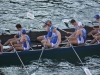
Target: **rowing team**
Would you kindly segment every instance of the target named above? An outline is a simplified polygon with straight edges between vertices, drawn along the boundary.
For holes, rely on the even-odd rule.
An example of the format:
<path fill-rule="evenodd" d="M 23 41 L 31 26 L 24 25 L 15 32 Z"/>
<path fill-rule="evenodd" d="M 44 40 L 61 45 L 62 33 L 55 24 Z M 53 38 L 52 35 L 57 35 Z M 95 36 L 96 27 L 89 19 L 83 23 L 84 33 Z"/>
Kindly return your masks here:
<path fill-rule="evenodd" d="M 13 47 L 8 48 L 10 49 L 4 50 L 3 51 L 3 46 L 8 46 L 6 45 L 14 46 L 17 51 L 20 51 L 29 50 L 31 46 L 31 42 L 30 38 L 26 33 L 25 28 L 24 30 L 20 24 L 17 24 L 16 27 L 18 30 L 19 31 L 18 34 L 15 35 L 14 38 L 10 39 L 5 43 L 3 44 L 5 45 L 0 44 L 0 46 L 1 52 L 6 51 L 8 52 L 13 50 Z M 59 47 L 59 46 L 61 42 L 61 33 L 60 33 L 58 28 L 54 27 L 55 26 L 51 24 L 53 23 L 49 20 L 47 20 L 43 26 L 43 28 L 46 28 L 47 33 L 48 31 L 47 35 L 45 35 L 37 37 L 37 40 L 41 42 L 43 45 L 44 46 L 48 48 L 49 46 L 49 48 L 52 47 L 57 47 L 55 48 Z M 73 32 L 66 32 L 67 34 L 71 34 L 70 35 L 69 37 L 65 37 L 66 39 L 70 41 L 71 42 L 66 45 L 66 46 L 70 46 L 70 43 L 73 45 L 75 45 L 84 44 L 86 41 L 86 31 L 83 27 L 81 22 L 77 22 L 73 19 L 69 22 L 75 27 L 75 31 Z M 95 39 L 100 40 L 100 35 L 99 37 L 100 31 L 100 17 L 98 14 L 93 17 L 95 17 L 98 22 L 99 20 L 99 28 L 97 28 L 91 27 L 95 30 L 93 30 L 87 35 L 90 36 L 93 34 L 96 34 L 93 36 L 94 38 L 94 40 L 90 42 L 92 44 L 96 42 L 96 41 Z"/>

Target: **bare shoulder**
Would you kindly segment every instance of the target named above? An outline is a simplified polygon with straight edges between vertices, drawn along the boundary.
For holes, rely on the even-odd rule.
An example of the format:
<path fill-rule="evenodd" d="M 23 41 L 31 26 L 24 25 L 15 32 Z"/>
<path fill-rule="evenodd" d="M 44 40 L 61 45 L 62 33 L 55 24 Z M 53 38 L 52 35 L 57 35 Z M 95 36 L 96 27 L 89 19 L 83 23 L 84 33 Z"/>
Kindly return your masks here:
<path fill-rule="evenodd" d="M 61 36 L 61 34 L 58 30 L 58 34 L 56 35 Z"/>

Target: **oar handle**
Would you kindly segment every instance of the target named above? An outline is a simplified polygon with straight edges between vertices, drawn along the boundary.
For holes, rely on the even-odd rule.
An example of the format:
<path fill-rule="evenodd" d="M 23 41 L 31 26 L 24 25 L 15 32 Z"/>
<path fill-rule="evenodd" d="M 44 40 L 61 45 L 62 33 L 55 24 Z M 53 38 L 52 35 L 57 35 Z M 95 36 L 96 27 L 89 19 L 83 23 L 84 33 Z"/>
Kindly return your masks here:
<path fill-rule="evenodd" d="M 57 28 L 57 30 L 60 30 L 66 33 L 69 33 L 67 31 Z"/>

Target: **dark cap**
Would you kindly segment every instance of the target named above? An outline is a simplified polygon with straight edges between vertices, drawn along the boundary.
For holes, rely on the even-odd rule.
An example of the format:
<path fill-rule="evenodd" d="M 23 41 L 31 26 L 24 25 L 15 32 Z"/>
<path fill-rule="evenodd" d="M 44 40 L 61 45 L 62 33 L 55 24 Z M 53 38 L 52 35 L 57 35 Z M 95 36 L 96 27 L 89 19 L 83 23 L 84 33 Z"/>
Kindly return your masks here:
<path fill-rule="evenodd" d="M 45 25 L 48 25 L 48 22 L 53 23 L 49 20 L 48 19 L 45 23 Z"/>
<path fill-rule="evenodd" d="M 24 28 L 22 31 L 22 34 L 26 34 L 26 30 Z"/>
<path fill-rule="evenodd" d="M 100 18 L 100 17 L 97 13 L 94 17 L 95 18 Z"/>

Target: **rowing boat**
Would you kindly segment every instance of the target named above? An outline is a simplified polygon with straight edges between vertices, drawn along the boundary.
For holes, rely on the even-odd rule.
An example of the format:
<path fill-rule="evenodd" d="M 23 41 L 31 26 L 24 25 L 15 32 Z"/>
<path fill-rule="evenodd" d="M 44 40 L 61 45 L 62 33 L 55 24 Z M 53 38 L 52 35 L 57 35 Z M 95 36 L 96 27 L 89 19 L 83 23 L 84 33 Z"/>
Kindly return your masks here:
<path fill-rule="evenodd" d="M 58 59 L 62 59 L 66 58 L 71 60 L 72 58 L 74 61 L 74 57 L 76 57 L 71 47 L 65 48 L 67 47 L 62 47 L 58 48 L 55 48 L 45 49 L 42 57 L 43 58 Z M 74 46 L 75 49 L 81 58 L 82 57 L 87 56 L 100 55 L 100 45 L 88 45 L 84 46 Z M 38 59 L 39 56 L 42 50 L 41 49 L 37 49 L 33 48 L 33 50 L 27 51 L 21 51 L 23 52 L 18 51 L 19 56 L 21 57 L 24 62 L 29 63 L 29 61 L 33 60 Z M 4 64 L 5 63 L 11 63 L 16 61 L 17 63 L 18 59 L 15 52 L 3 52 L 0 56 L 0 61 L 1 59 L 0 63 Z"/>
<path fill-rule="evenodd" d="M 42 58 L 48 58 L 59 59 L 63 58 L 61 59 L 67 58 L 68 61 L 68 59 L 71 60 L 71 59 L 75 60 L 74 57 L 76 57 L 76 56 L 73 51 L 71 47 L 65 48 L 67 47 L 62 47 L 62 45 L 58 48 L 53 48 L 45 49 L 43 54 Z M 75 49 L 81 58 L 81 56 L 84 57 L 82 56 L 100 55 L 100 45 L 98 44 L 94 44 L 92 45 L 86 45 L 78 46 L 74 46 Z M 22 58 L 23 62 L 27 64 L 28 62 L 29 64 L 29 61 L 33 60 L 38 59 L 39 56 L 42 50 L 40 49 L 42 49 L 42 45 L 38 46 L 40 45 L 35 46 L 37 47 L 33 47 L 32 46 L 33 50 L 25 51 L 18 51 L 19 56 Z M 14 62 L 14 64 L 16 64 L 15 61 L 19 61 L 17 57 L 15 52 L 3 52 L 0 56 L 0 58 L 2 65 L 8 64 L 9 62 L 9 64 Z M 47 33 L 44 31 L 40 32 L 32 32 L 27 34 L 31 37 L 32 41 L 36 40 L 37 36 L 43 35 Z M 4 35 L 0 36 L 2 38 L 0 39 L 4 41 L 6 40 L 13 37 L 15 35 L 13 34 L 11 35 Z M 85 28 L 87 31 L 87 33 L 91 31 L 93 29 L 87 26 L 85 26 Z M 62 38 L 64 38 L 67 34 L 61 31 L 62 35 Z M 74 29 L 72 28 L 70 29 L 65 29 L 65 31 L 74 31 Z M 90 37 L 89 39 L 91 39 Z M 34 44 L 36 44 L 35 42 Z M 10 60 L 12 61 L 9 61 Z"/>

